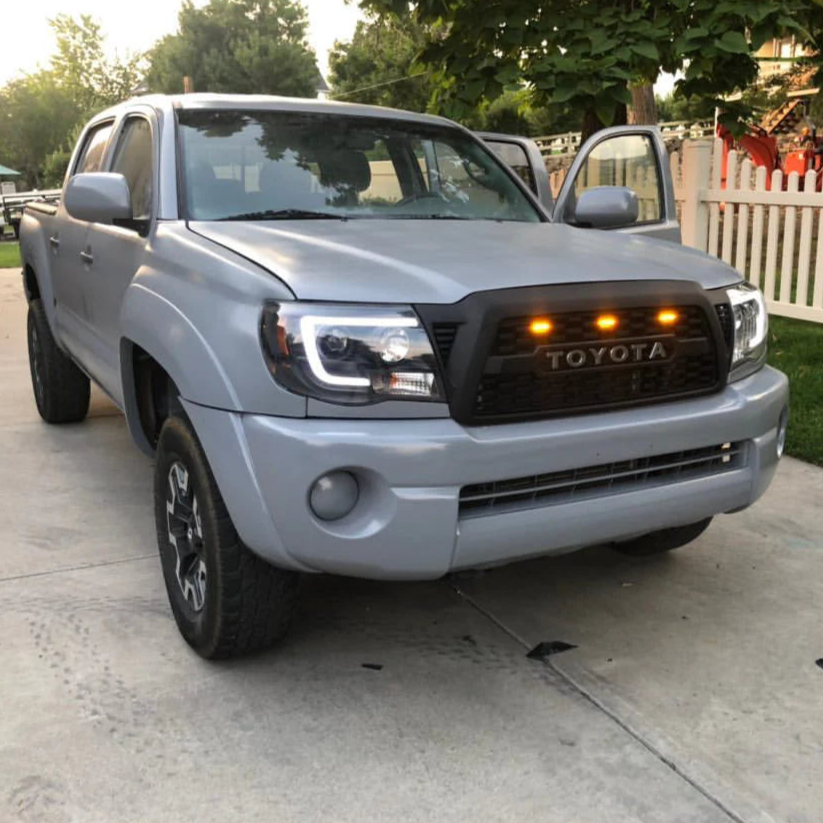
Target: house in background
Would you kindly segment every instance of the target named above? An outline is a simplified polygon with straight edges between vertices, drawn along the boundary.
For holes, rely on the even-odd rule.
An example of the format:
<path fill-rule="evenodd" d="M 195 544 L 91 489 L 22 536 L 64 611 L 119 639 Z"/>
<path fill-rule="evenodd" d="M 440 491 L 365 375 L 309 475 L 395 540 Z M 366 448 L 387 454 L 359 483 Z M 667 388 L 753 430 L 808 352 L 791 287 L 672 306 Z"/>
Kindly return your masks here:
<path fill-rule="evenodd" d="M 816 72 L 815 67 L 798 73 L 790 80 L 786 102 L 767 114 L 759 124 L 770 135 L 794 135 L 801 129 L 806 121 L 811 100 L 819 94 L 819 88 L 813 86 L 812 80 Z M 796 37 L 774 38 L 764 44 L 756 55 L 760 69 L 760 82 L 767 82 L 795 70 L 799 59 L 813 56 L 813 52 L 806 49 L 797 41 Z"/>
<path fill-rule="evenodd" d="M 812 56 L 811 52 L 807 50 L 797 41 L 795 36 L 784 38 L 777 38 L 767 41 L 756 54 L 760 69 L 760 80 L 767 80 L 776 75 L 784 74 L 793 68 L 799 58 Z"/>

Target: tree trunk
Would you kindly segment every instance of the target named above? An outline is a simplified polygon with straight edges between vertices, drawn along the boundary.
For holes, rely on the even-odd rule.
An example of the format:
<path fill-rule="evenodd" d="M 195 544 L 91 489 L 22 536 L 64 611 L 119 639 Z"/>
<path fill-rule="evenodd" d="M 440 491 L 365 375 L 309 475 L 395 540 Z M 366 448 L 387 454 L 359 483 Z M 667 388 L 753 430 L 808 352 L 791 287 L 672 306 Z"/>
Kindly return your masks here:
<path fill-rule="evenodd" d="M 584 113 L 581 131 L 581 144 L 588 140 L 592 135 L 606 127 L 600 120 L 594 108 L 587 108 Z M 618 126 L 627 124 L 627 108 L 625 104 L 618 104 L 615 108 L 615 113 L 613 121 L 610 125 Z"/>
<path fill-rule="evenodd" d="M 632 103 L 629 115 L 629 123 L 635 125 L 656 125 L 658 122 L 658 115 L 653 86 L 651 83 L 631 87 L 632 99 Z"/>
<path fill-rule="evenodd" d="M 590 137 L 598 131 L 603 128 L 602 124 L 593 108 L 585 109 L 581 130 L 581 144 L 586 142 Z"/>

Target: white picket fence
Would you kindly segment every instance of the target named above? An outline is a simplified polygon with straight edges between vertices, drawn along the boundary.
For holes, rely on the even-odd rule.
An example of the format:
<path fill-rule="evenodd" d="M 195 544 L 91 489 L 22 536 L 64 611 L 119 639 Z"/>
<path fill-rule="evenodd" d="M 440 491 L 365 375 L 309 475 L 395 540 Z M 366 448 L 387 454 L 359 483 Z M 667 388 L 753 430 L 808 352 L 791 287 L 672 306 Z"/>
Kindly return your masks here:
<path fill-rule="evenodd" d="M 782 171 L 772 172 L 770 189 L 767 191 L 767 170 L 735 152 L 729 153 L 725 188 L 722 181 L 722 141 L 718 139 L 685 140 L 681 150 L 669 154 L 685 244 L 720 258 L 737 269 L 749 282 L 763 289 L 771 313 L 823 324 L 823 194 L 816 190 L 818 175 L 812 170 L 802 179 L 796 172 L 790 175 L 784 192 Z M 565 169 L 550 174 L 551 189 L 556 197 L 566 176 Z M 639 193 L 644 200 L 644 185 Z"/>
<path fill-rule="evenodd" d="M 784 191 L 783 173 L 776 169 L 771 176 L 771 186 L 767 191 L 767 169 L 755 166 L 745 155 L 729 152 L 725 187 L 722 186 L 722 140 L 688 140 L 681 152 L 673 153 L 670 158 L 676 193 L 680 206 L 684 243 L 720 258 L 737 269 L 749 282 L 763 289 L 770 311 L 776 314 L 823 324 L 823 195 L 816 190 L 818 173 L 809 170 L 803 179 L 796 173 L 790 174 Z"/>
<path fill-rule="evenodd" d="M 581 144 L 581 131 L 540 136 L 533 138 L 544 156 L 558 159 L 575 156 Z M 714 121 L 702 121 L 698 122 L 684 121 L 669 121 L 659 123 L 659 127 L 666 141 L 706 137 L 714 134 L 716 127 Z"/>

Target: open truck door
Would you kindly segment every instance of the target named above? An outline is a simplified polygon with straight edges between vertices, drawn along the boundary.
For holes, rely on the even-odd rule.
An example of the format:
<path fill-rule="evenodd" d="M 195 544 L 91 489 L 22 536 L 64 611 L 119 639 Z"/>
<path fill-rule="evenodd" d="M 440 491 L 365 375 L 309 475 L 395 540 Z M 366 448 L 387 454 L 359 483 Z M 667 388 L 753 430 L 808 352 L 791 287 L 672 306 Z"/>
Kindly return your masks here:
<path fill-rule="evenodd" d="M 544 159 L 536 143 L 528 138 L 494 133 L 478 134 L 504 162 L 511 167 L 557 222 L 564 222 L 580 227 L 640 234 L 677 243 L 681 243 L 681 233 L 677 218 L 674 188 L 667 149 L 658 128 L 653 126 L 621 126 L 603 130 L 592 136 L 578 152 L 555 202 L 553 198 Z"/>
<path fill-rule="evenodd" d="M 559 192 L 552 214 L 555 222 L 564 222 L 584 228 L 595 228 L 640 234 L 681 244 L 681 232 L 677 217 L 674 187 L 667 149 L 658 128 L 653 126 L 621 126 L 602 130 L 591 137 L 580 149 Z"/>

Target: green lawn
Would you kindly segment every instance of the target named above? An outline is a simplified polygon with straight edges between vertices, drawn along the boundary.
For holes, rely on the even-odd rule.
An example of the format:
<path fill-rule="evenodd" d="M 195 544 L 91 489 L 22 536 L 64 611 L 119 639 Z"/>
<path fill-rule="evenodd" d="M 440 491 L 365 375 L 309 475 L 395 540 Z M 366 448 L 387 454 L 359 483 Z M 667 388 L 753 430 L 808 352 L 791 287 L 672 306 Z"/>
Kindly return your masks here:
<path fill-rule="evenodd" d="M 770 317 L 770 342 L 769 363 L 787 374 L 790 380 L 791 402 L 791 411 L 787 445 L 787 453 L 800 459 L 823 466 L 823 325 L 777 317 Z"/>
<path fill-rule="evenodd" d="M 5 241 L 0 243 L 0 268 L 10 268 L 20 266 L 19 245 L 17 242 L 11 242 Z"/>

